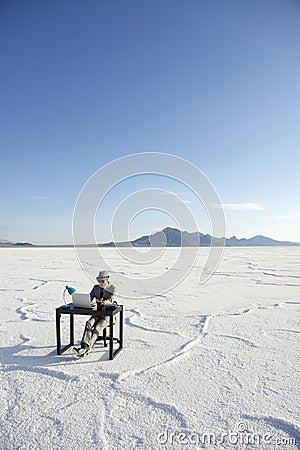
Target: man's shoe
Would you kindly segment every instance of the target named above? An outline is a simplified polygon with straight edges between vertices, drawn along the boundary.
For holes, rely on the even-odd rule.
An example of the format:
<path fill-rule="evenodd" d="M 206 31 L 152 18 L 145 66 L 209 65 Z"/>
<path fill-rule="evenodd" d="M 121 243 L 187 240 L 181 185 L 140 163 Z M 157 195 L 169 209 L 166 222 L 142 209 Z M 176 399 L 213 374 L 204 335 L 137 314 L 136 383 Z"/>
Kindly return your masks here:
<path fill-rule="evenodd" d="M 73 347 L 73 351 L 75 352 L 76 356 L 81 357 L 83 357 L 87 355 L 88 353 L 89 348 L 88 347 L 86 348 L 78 347 L 80 348 Z"/>
<path fill-rule="evenodd" d="M 80 346 L 79 348 L 73 347 L 73 350 L 77 357 L 78 355 L 79 357 L 79 351 L 81 348 Z"/>

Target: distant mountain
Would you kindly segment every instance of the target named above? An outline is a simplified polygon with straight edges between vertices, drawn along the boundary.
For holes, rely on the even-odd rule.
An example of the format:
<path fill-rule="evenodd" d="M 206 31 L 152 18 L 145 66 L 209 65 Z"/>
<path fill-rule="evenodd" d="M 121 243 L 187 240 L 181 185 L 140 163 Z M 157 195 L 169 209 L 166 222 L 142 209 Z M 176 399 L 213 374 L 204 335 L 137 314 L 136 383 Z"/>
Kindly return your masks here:
<path fill-rule="evenodd" d="M 182 247 L 212 246 L 218 246 L 223 245 L 224 238 L 216 238 L 208 234 L 205 235 L 199 232 L 194 232 L 190 233 L 185 231 L 181 231 L 175 228 L 167 227 L 161 231 L 149 236 L 148 234 L 132 241 L 120 242 L 115 243 L 111 242 L 104 244 L 98 244 L 99 247 L 127 247 L 131 246 L 142 247 L 148 247 L 152 246 L 157 247 L 165 246 L 170 247 Z M 288 241 L 278 241 L 261 235 L 257 235 L 248 239 L 245 238 L 239 239 L 234 236 L 230 238 L 225 238 L 225 246 L 239 247 L 244 246 L 298 246 L 300 243 L 296 243 Z"/>
<path fill-rule="evenodd" d="M 225 247 L 232 247 L 255 246 L 300 246 L 300 243 L 287 241 L 279 241 L 260 235 L 255 236 L 248 239 L 244 238 L 238 239 L 235 235 L 229 238 L 217 238 L 207 234 L 203 234 L 200 232 L 193 232 L 181 231 L 175 228 L 167 227 L 162 230 L 151 235 L 146 235 L 132 241 L 118 242 L 112 242 L 99 244 L 79 245 L 85 247 L 128 247 L 132 246 L 137 247 L 165 247 L 194 247 L 201 246 L 199 247 L 218 246 L 223 245 L 225 239 Z M 0 240 L 0 247 L 73 247 L 73 244 L 65 245 L 36 245 L 26 242 L 15 242 L 4 240 Z"/>
<path fill-rule="evenodd" d="M 261 235 L 257 235 L 248 239 L 245 238 L 239 239 L 234 236 L 229 239 L 226 239 L 226 246 L 299 246 L 300 244 L 300 243 L 296 242 L 286 241 L 278 241 Z"/>
<path fill-rule="evenodd" d="M 16 242 L 5 240 L 0 240 L 0 247 L 15 247 L 19 246 L 26 247 L 33 247 L 33 244 L 26 242 Z"/>

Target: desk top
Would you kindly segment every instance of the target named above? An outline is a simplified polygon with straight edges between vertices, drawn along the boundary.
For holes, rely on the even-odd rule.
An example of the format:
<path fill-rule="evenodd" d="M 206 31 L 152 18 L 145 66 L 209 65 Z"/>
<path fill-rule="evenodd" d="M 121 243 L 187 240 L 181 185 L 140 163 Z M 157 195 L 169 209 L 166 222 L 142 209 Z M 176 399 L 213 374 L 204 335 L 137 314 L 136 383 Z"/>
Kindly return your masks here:
<path fill-rule="evenodd" d="M 75 308 L 72 306 L 68 308 L 65 307 L 65 305 L 61 305 L 60 307 L 56 308 L 57 313 L 64 314 L 75 314 L 84 315 L 105 316 L 111 316 L 116 314 L 122 311 L 123 309 L 123 305 L 119 305 L 114 309 L 92 310 L 94 309 L 88 308 Z"/>

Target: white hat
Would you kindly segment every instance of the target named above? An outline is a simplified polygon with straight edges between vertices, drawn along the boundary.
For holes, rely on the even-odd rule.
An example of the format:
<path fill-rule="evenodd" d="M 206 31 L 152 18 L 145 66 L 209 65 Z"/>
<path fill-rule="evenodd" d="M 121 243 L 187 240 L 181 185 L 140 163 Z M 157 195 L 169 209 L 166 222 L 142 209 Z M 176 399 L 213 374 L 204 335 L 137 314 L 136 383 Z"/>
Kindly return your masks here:
<path fill-rule="evenodd" d="M 101 281 L 109 278 L 109 273 L 106 271 L 99 271 L 99 275 L 96 278 L 97 281 Z"/>

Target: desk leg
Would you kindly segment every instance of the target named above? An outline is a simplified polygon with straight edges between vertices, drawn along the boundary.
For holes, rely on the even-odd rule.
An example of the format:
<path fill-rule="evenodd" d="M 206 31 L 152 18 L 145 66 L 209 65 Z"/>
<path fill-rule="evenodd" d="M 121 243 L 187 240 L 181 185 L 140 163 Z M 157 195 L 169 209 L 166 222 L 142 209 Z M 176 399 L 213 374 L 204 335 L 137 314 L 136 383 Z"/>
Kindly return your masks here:
<path fill-rule="evenodd" d="M 56 310 L 56 331 L 57 349 L 57 355 L 61 355 L 61 342 L 60 325 L 60 319 L 61 315 Z"/>
<path fill-rule="evenodd" d="M 120 312 L 120 321 L 119 330 L 120 344 L 120 348 L 123 348 L 123 308 Z"/>
<path fill-rule="evenodd" d="M 74 314 L 70 314 L 70 345 L 74 345 Z"/>
<path fill-rule="evenodd" d="M 110 325 L 109 342 L 109 359 L 112 360 L 114 355 L 113 354 L 113 315 L 110 315 Z"/>
<path fill-rule="evenodd" d="M 120 319 L 119 328 L 119 336 L 117 340 L 119 344 L 119 347 L 114 351 L 111 359 L 112 359 L 122 350 L 123 346 L 123 310 L 120 311 L 120 316 L 119 321 Z"/>
<path fill-rule="evenodd" d="M 57 349 L 57 355 L 60 355 L 70 348 L 70 347 L 74 345 L 74 315 L 70 313 L 70 343 L 64 347 L 62 349 L 61 344 L 61 336 L 60 321 L 61 315 L 57 310 L 56 312 L 56 329 Z"/>

